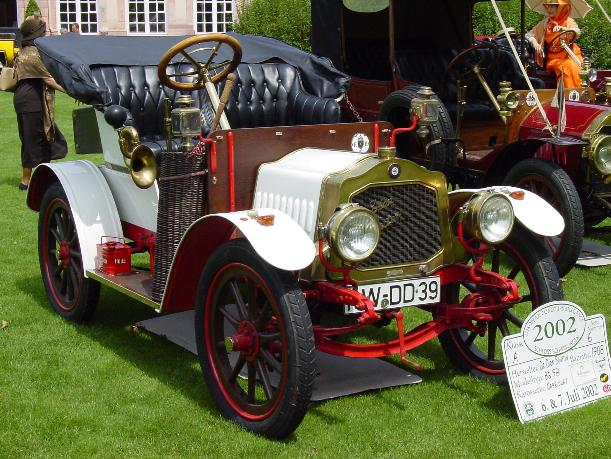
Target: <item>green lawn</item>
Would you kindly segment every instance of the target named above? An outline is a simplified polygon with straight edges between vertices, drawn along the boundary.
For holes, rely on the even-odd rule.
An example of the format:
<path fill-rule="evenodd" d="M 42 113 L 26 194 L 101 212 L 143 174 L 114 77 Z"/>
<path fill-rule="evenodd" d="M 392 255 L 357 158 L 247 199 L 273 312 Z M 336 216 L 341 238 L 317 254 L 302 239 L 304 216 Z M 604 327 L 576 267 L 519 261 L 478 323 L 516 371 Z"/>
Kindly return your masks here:
<path fill-rule="evenodd" d="M 25 193 L 16 189 L 20 176 L 19 143 L 11 94 L 0 93 L 0 194 L 4 203 L 0 219 L 0 320 L 9 323 L 0 333 L 0 457 L 255 457 L 301 457 L 305 456 L 372 457 L 609 457 L 611 430 L 609 423 L 610 399 L 524 426 L 518 422 L 508 389 L 454 372 L 435 340 L 411 353 L 424 367 L 421 384 L 313 404 L 297 432 L 285 442 L 273 442 L 247 433 L 218 415 L 203 381 L 196 357 L 159 337 L 131 332 L 130 325 L 155 313 L 147 307 L 103 288 L 99 307 L 91 325 L 75 325 L 57 317 L 46 300 L 37 260 L 37 215 L 25 206 Z M 611 267 L 589 269 L 575 268 L 564 283 L 566 298 L 581 305 L 588 314 L 601 313 L 611 318 Z M 67 160 L 74 160 L 71 126 L 71 109 L 76 105 L 66 96 L 58 97 L 58 121 L 72 148 Z"/>

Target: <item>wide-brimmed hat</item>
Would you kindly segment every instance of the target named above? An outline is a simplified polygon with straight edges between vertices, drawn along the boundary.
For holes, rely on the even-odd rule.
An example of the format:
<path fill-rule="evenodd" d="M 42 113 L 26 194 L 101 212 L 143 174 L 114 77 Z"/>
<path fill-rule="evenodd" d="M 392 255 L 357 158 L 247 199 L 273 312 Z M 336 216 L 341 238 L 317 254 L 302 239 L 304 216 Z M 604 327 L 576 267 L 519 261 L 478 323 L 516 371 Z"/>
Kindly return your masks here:
<path fill-rule="evenodd" d="M 20 27 L 20 31 L 22 35 L 22 41 L 30 41 L 45 35 L 46 31 L 46 23 L 39 18 L 35 17 L 30 17 L 22 23 Z"/>
<path fill-rule="evenodd" d="M 526 0 L 526 5 L 534 11 L 544 14 L 546 14 L 544 7 L 546 5 L 570 5 L 571 7 L 569 15 L 572 18 L 583 18 L 593 8 L 584 0 Z"/>

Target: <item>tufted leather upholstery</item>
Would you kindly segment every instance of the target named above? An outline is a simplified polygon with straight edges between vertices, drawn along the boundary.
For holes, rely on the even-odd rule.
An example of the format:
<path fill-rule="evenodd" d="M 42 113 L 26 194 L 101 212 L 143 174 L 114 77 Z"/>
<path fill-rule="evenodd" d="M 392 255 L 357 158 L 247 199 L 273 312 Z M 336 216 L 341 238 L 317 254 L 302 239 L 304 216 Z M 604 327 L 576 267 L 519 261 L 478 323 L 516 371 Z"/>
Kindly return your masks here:
<path fill-rule="evenodd" d="M 226 111 L 230 125 L 234 127 L 247 128 L 269 126 L 334 123 L 340 122 L 340 110 L 339 105 L 334 99 L 322 98 L 308 94 L 304 90 L 299 75 L 295 68 L 287 64 L 266 63 L 266 64 L 240 64 L 235 72 L 237 78 L 227 105 Z"/>
<path fill-rule="evenodd" d="M 226 111 L 230 124 L 234 128 L 323 123 L 335 123 L 340 121 L 340 106 L 334 99 L 322 98 L 308 94 L 304 90 L 297 70 L 288 64 L 280 63 L 266 63 L 262 64 L 240 64 L 235 72 L 237 77 Z M 107 88 L 109 93 L 107 104 L 117 104 L 128 109 L 142 140 L 156 152 L 165 147 L 163 136 L 163 101 L 167 96 L 173 104 L 180 93 L 162 85 L 159 81 L 156 66 L 101 66 L 92 69 L 93 78 L 100 87 Z M 214 115 L 206 90 L 201 89 L 191 93 L 194 100 L 194 105 L 202 110 L 205 132 Z M 169 72 L 184 72 L 191 69 L 184 63 L 179 69 L 173 68 Z M 225 85 L 223 80 L 219 89 L 219 94 Z M 186 81 L 187 77 L 183 77 L 178 81 Z"/>
<path fill-rule="evenodd" d="M 446 72 L 449 62 L 459 53 L 454 50 L 405 50 L 397 54 L 397 63 L 399 74 L 404 80 L 430 86 L 445 104 L 453 120 L 455 120 L 457 95 L 456 88 L 456 83 Z M 485 77 L 494 94 L 498 94 L 500 81 L 510 81 L 513 89 L 526 89 L 527 85 L 512 54 L 508 51 L 501 48 L 499 52 L 499 57 L 495 65 Z M 495 116 L 495 111 L 482 86 L 478 81 L 474 80 L 468 84 L 464 117 L 469 119 Z M 475 51 L 480 57 L 490 57 L 494 51 L 487 49 L 480 49 Z M 543 82 L 535 78 L 530 78 L 535 89 L 543 87 Z"/>

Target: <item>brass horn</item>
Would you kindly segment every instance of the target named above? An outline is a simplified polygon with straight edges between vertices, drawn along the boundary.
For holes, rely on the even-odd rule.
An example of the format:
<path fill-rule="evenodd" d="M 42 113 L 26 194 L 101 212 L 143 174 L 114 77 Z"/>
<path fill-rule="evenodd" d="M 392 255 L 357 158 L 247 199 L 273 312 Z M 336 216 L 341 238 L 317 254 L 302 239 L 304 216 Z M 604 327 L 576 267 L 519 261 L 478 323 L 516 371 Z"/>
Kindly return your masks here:
<path fill-rule="evenodd" d="M 158 170 L 155 155 L 149 147 L 141 144 L 138 132 L 133 126 L 128 126 L 121 129 L 119 133 L 119 144 L 126 166 L 129 168 L 131 176 L 135 184 L 140 188 L 145 189 L 150 187 L 154 182 L 157 177 Z"/>
<path fill-rule="evenodd" d="M 130 167 L 131 176 L 135 184 L 140 188 L 145 189 L 150 187 L 156 179 L 158 174 L 158 168 L 156 158 L 152 150 L 147 146 L 140 144 L 133 151 L 131 157 Z"/>

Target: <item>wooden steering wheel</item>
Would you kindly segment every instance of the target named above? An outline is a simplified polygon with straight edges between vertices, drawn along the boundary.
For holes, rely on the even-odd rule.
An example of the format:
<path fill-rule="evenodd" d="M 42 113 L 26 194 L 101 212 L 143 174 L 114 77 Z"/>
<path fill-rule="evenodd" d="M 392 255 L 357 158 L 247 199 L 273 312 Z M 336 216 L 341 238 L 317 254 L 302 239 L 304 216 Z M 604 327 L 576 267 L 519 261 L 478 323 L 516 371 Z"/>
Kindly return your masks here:
<path fill-rule="evenodd" d="M 203 88 L 207 80 L 215 83 L 224 78 L 237 67 L 241 60 L 242 54 L 242 48 L 237 38 L 221 33 L 210 33 L 203 35 L 198 35 L 182 40 L 165 52 L 158 65 L 158 75 L 161 83 L 173 89 L 183 91 L 191 91 Z M 184 72 L 167 73 L 168 67 L 173 59 L 180 54 L 184 57 L 182 62 L 186 61 L 192 65 L 194 69 Z M 231 58 L 219 62 L 215 61 L 223 44 L 229 45 L 232 52 Z M 178 82 L 175 77 L 186 77 L 195 76 L 193 82 Z M 193 49 L 188 49 L 202 43 L 209 43 L 211 46 L 200 47 Z"/>
<path fill-rule="evenodd" d="M 557 53 L 562 51 L 565 49 L 561 46 L 563 42 L 569 46 L 576 40 L 577 36 L 576 32 L 573 30 L 565 30 L 557 35 L 556 37 L 552 39 L 548 46 L 548 53 Z"/>
<path fill-rule="evenodd" d="M 481 74 L 485 76 L 494 68 L 499 58 L 499 50 L 497 46 L 490 42 L 482 42 L 464 50 L 454 57 L 450 62 L 446 70 L 446 75 L 451 75 L 460 65 L 468 68 L 466 69 L 460 69 L 456 78 L 462 82 L 468 82 L 476 78 L 474 69 L 477 65 Z M 478 52 L 482 49 L 488 49 L 492 50 L 493 54 Z"/>

